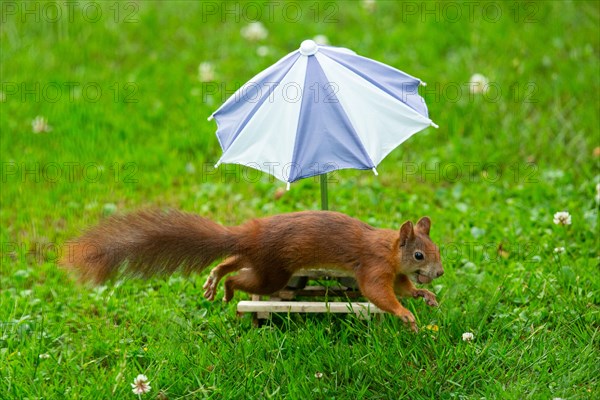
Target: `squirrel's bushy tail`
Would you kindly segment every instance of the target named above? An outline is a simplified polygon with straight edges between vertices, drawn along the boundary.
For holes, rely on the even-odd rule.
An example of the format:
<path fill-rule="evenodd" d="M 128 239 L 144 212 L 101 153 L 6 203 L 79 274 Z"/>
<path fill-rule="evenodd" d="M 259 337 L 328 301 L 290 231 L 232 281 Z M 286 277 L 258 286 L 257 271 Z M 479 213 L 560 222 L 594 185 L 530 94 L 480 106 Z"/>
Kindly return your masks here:
<path fill-rule="evenodd" d="M 138 275 L 144 277 L 162 273 L 171 274 L 181 266 L 184 272 L 200 271 L 216 260 L 235 251 L 237 241 L 236 228 L 228 228 L 196 215 L 175 211 L 145 210 L 129 214 L 111 217 L 73 241 L 67 242 L 60 264 L 69 269 L 75 270 L 82 280 L 102 283 L 116 273 L 123 265 L 123 273 L 129 275 Z"/>

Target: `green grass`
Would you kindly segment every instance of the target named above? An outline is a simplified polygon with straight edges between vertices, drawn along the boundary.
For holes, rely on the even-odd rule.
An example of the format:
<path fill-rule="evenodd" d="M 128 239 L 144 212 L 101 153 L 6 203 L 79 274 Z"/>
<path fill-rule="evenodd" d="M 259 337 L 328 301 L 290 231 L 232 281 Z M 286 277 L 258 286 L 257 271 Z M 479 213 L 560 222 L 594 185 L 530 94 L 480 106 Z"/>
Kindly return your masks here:
<path fill-rule="evenodd" d="M 0 399 L 134 398 L 129 385 L 139 372 L 148 375 L 153 389 L 146 398 L 225 398 L 353 399 L 440 398 L 589 399 L 600 397 L 600 253 L 596 185 L 600 183 L 599 146 L 599 6 L 596 2 L 480 3 L 469 20 L 468 4 L 452 3 L 463 11 L 459 19 L 438 3 L 380 1 L 372 14 L 355 2 L 294 3 L 303 13 L 296 23 L 276 4 L 272 18 L 262 15 L 269 38 L 252 44 L 239 35 L 249 18 L 213 15 L 199 2 L 103 2 L 100 19 L 82 1 L 55 22 L 52 2 L 2 2 L 0 115 L 2 176 L 0 299 Z M 343 171 L 332 175 L 329 206 L 379 227 L 398 228 L 403 221 L 429 215 L 432 219 L 432 239 L 441 245 L 446 274 L 432 284 L 441 306 L 432 310 L 420 301 L 404 301 L 417 317 L 421 332 L 414 335 L 392 316 L 368 323 L 347 315 L 279 316 L 261 329 L 252 328 L 250 316 L 236 317 L 235 303 L 209 302 L 202 298 L 204 275 L 118 282 L 94 290 L 76 285 L 55 265 L 61 243 L 113 212 L 126 212 L 145 206 L 175 207 L 205 215 L 225 224 L 236 224 L 256 216 L 319 208 L 318 180 L 306 179 L 281 196 L 282 184 L 264 176 L 257 182 L 245 182 L 243 169 L 232 177 L 208 167 L 220 157 L 214 122 L 205 121 L 231 91 L 317 33 L 326 35 L 332 43 L 397 67 L 429 83 L 423 91 L 432 119 L 441 126 L 416 135 L 385 159 L 376 178 L 369 172 Z M 482 73 L 503 91 L 499 97 L 469 95 L 466 84 L 473 73 Z M 217 94 L 204 96 L 215 87 L 198 82 L 198 64 L 207 60 L 215 64 Z M 38 115 L 48 118 L 52 132 L 32 134 L 31 121 Z M 554 212 L 569 210 L 573 225 L 560 227 L 552 222 Z M 257 45 L 268 45 L 271 53 L 264 58 L 256 55 Z M 462 332 L 474 332 L 473 342 L 461 341 Z M 62 97 L 54 103 L 51 90 L 57 86 Z M 565 247 L 566 253 L 555 255 L 555 247 Z M 137 22 L 124 22 L 131 11 Z M 496 5 L 503 15 L 492 14 Z M 439 331 L 424 329 L 437 324 Z"/>

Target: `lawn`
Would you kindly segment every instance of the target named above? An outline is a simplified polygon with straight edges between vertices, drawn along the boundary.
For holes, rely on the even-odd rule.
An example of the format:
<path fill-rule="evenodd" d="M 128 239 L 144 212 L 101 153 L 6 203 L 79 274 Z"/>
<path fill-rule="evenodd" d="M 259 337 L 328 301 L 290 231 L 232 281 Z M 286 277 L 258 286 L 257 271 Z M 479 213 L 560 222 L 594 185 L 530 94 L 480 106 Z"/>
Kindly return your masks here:
<path fill-rule="evenodd" d="M 141 398 L 432 399 L 591 399 L 600 397 L 600 245 L 599 241 L 600 175 L 600 5 L 596 2 L 397 2 L 393 1 L 289 2 L 149 1 L 89 2 L 3 1 L 0 5 L 0 122 L 1 136 L 0 399 L 134 399 L 130 384 L 139 373 L 147 375 L 152 389 Z M 368 171 L 341 170 L 329 176 L 330 207 L 381 228 L 399 228 L 402 222 L 428 215 L 432 220 L 431 238 L 440 245 L 446 275 L 426 286 L 437 294 L 440 307 L 434 310 L 419 300 L 404 300 L 422 329 L 416 335 L 390 314 L 376 322 L 338 315 L 281 315 L 257 329 L 249 316 L 236 316 L 236 302 L 249 296 L 239 293 L 231 304 L 206 301 L 202 295 L 206 273 L 114 282 L 95 288 L 79 285 L 56 265 L 64 242 L 109 215 L 152 206 L 186 209 L 231 226 L 259 216 L 320 208 L 319 182 L 311 178 L 292 184 L 291 191 L 268 175 L 233 166 L 212 167 L 220 155 L 215 123 L 205 120 L 234 90 L 307 39 L 323 34 L 329 42 L 391 65 L 429 83 L 420 90 L 439 129 L 427 128 L 393 151 L 378 167 L 379 177 Z M 269 35 L 248 39 L 247 25 L 259 19 Z M 485 77 L 487 91 L 469 90 L 474 73 Z M 552 217 L 561 210 L 571 213 L 571 224 L 556 224 Z M 474 335 L 469 342 L 461 338 L 468 331 Z"/>

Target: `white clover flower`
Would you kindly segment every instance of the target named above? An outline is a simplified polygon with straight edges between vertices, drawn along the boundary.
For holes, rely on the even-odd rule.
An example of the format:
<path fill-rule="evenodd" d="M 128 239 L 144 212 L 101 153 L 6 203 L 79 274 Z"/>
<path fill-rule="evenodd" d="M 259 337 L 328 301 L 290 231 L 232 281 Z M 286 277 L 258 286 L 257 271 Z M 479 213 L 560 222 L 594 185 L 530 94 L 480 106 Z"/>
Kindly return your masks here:
<path fill-rule="evenodd" d="M 258 41 L 266 39 L 268 35 L 268 32 L 264 25 L 260 22 L 256 21 L 249 24 L 244 27 L 240 29 L 241 36 L 247 40 L 252 41 Z"/>
<path fill-rule="evenodd" d="M 462 334 L 462 340 L 465 341 L 472 341 L 474 338 L 474 334 L 470 332 L 466 332 Z"/>
<path fill-rule="evenodd" d="M 571 223 L 571 215 L 566 211 L 562 211 L 554 214 L 553 221 L 555 224 L 560 225 L 570 225 Z"/>
<path fill-rule="evenodd" d="M 323 377 L 323 373 L 321 372 L 316 372 L 315 374 L 315 378 L 320 379 Z"/>
<path fill-rule="evenodd" d="M 134 380 L 135 381 L 131 384 L 132 390 L 132 392 L 139 395 L 144 394 L 150 391 L 151 390 L 151 386 L 149 384 L 148 378 L 144 375 L 143 374 L 139 374 Z"/>
<path fill-rule="evenodd" d="M 193 163 L 189 162 L 185 165 L 185 168 L 186 172 L 190 174 L 194 174 L 196 171 L 196 169 Z"/>
<path fill-rule="evenodd" d="M 329 40 L 326 35 L 320 34 L 313 37 L 313 41 L 319 45 L 329 45 Z"/>
<path fill-rule="evenodd" d="M 106 215 L 111 215 L 115 213 L 117 211 L 118 207 L 115 203 L 105 203 L 102 208 L 103 213 Z"/>
<path fill-rule="evenodd" d="M 472 75 L 468 83 L 470 92 L 476 94 L 481 94 L 486 93 L 489 87 L 489 82 L 488 78 L 481 74 L 477 73 Z"/>
<path fill-rule="evenodd" d="M 215 72 L 214 65 L 210 62 L 203 62 L 199 64 L 198 71 L 198 80 L 201 82 L 210 82 L 215 80 Z"/>
<path fill-rule="evenodd" d="M 39 354 L 39 358 L 42 359 L 46 359 L 50 358 L 50 355 L 47 353 L 42 353 L 44 354 Z"/>
<path fill-rule="evenodd" d="M 362 0 L 361 3 L 362 6 L 366 11 L 371 13 L 375 11 L 377 6 L 377 4 L 376 0 Z"/>
<path fill-rule="evenodd" d="M 257 48 L 256 52 L 258 56 L 263 57 L 267 56 L 270 52 L 270 50 L 268 46 L 266 46 L 262 45 Z"/>
<path fill-rule="evenodd" d="M 554 249 L 554 253 L 559 254 L 561 254 L 565 252 L 565 247 L 557 247 L 555 248 Z"/>
<path fill-rule="evenodd" d="M 32 126 L 32 131 L 35 133 L 44 133 L 49 132 L 53 129 L 52 128 L 48 123 L 48 121 L 42 116 L 36 116 L 32 122 L 31 124 Z"/>

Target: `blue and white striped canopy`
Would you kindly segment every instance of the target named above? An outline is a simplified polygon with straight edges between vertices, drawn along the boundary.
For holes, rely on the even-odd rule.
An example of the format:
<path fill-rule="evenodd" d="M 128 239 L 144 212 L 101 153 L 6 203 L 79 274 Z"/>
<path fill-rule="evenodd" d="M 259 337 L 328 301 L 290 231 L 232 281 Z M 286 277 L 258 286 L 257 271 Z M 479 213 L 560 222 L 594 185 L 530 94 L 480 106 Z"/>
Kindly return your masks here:
<path fill-rule="evenodd" d="M 224 153 L 218 163 L 237 163 L 264 171 L 287 183 L 311 176 L 345 168 L 372 169 L 376 173 L 375 167 L 395 148 L 414 134 L 430 126 L 438 127 L 429 119 L 426 104 L 418 92 L 420 80 L 384 64 L 357 55 L 349 49 L 327 46 L 320 46 L 310 39 L 302 43 L 301 47 L 254 77 L 231 96 L 209 119 L 215 118 L 218 126 L 216 133 Z"/>

